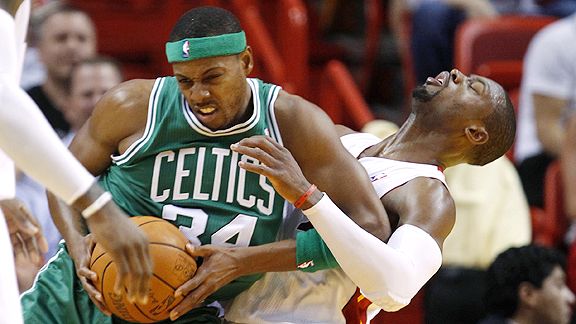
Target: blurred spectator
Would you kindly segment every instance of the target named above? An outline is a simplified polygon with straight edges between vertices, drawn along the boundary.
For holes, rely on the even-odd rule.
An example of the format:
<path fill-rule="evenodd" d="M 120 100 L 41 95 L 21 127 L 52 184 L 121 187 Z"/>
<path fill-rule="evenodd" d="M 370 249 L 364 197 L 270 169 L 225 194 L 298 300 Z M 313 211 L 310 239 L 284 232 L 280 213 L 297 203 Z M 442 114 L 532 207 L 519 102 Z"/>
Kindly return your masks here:
<path fill-rule="evenodd" d="M 542 207 L 543 203 L 543 181 L 547 167 L 551 161 L 557 158 L 564 144 L 565 138 L 565 119 L 576 110 L 576 43 L 576 13 L 551 24 L 540 31 L 532 40 L 524 60 L 523 77 L 521 87 L 519 108 L 518 131 L 515 150 L 516 161 L 526 194 L 530 205 Z"/>
<path fill-rule="evenodd" d="M 561 172 L 563 179 L 565 211 L 566 216 L 573 221 L 576 221 L 576 114 L 569 119 L 567 123 L 566 132 L 566 139 L 560 154 L 561 158 Z"/>
<path fill-rule="evenodd" d="M 39 57 L 39 55 L 31 29 L 30 27 L 28 30 L 27 47 L 24 56 L 22 75 L 20 81 L 20 86 L 24 89 L 29 89 L 43 83 L 46 77 L 46 71 L 44 66 Z M 31 14 L 33 17 L 37 10 L 46 4 L 55 0 L 31 0 Z"/>
<path fill-rule="evenodd" d="M 487 268 L 499 253 L 511 247 L 528 244 L 531 240 L 531 222 L 529 208 L 515 167 L 506 157 L 502 157 L 482 167 L 467 165 L 459 165 L 445 170 L 446 181 L 456 205 L 456 224 L 444 243 L 442 267 L 426 286 L 425 295 L 425 323 L 475 323 L 485 315 L 482 305 L 483 295 L 486 285 L 484 279 Z"/>
<path fill-rule="evenodd" d="M 480 324 L 504 324 L 508 323 L 523 324 L 566 324 L 570 322 L 572 312 L 571 307 L 574 303 L 575 297 L 566 284 L 565 265 L 565 258 L 558 251 L 548 248 L 531 245 L 521 247 L 511 248 L 501 253 L 491 265 L 488 270 L 486 281 L 488 285 L 485 297 L 490 316 L 481 321 Z"/>
<path fill-rule="evenodd" d="M 70 78 L 69 96 L 67 102 L 65 112 L 65 117 L 70 125 L 70 133 L 65 137 L 71 139 L 74 134 L 86 121 L 90 116 L 96 104 L 106 92 L 123 81 L 123 77 L 122 70 L 119 64 L 115 59 L 104 56 L 97 56 L 80 61 L 73 67 Z"/>
<path fill-rule="evenodd" d="M 71 73 L 69 93 L 65 102 L 66 116 L 71 126 L 71 131 L 63 140 L 68 144 L 71 140 L 74 134 L 90 116 L 96 103 L 103 95 L 107 91 L 121 82 L 123 78 L 120 67 L 116 61 L 107 57 L 97 56 L 78 62 L 73 68 Z M 22 173 L 17 180 L 17 195 L 28 207 L 38 219 L 41 224 L 48 242 L 49 250 L 45 257 L 49 258 L 54 255 L 58 248 L 58 243 L 61 237 L 51 218 L 46 197 L 45 188 Z"/>
<path fill-rule="evenodd" d="M 404 11 L 410 12 L 412 24 L 411 41 L 411 53 L 413 60 L 416 83 L 423 83 L 429 75 L 435 75 L 445 70 L 450 70 L 453 66 L 454 36 L 458 25 L 467 19 L 494 17 L 499 15 L 522 14 L 534 14 L 553 15 L 559 17 L 564 17 L 576 11 L 576 0 L 557 0 L 547 1 L 525 0 L 414 0 L 407 1 L 402 0 L 392 0 L 393 11 L 391 21 L 397 31 Z"/>
<path fill-rule="evenodd" d="M 46 78 L 43 84 L 30 88 L 27 92 L 37 104 L 59 135 L 64 136 L 71 128 L 64 116 L 65 101 L 71 67 L 80 60 L 94 55 L 96 48 L 96 38 L 94 25 L 89 16 L 84 12 L 76 8 L 57 1 L 53 1 L 42 6 L 35 10 L 31 22 L 31 34 L 33 41 L 37 46 L 38 54 L 46 69 Z"/>

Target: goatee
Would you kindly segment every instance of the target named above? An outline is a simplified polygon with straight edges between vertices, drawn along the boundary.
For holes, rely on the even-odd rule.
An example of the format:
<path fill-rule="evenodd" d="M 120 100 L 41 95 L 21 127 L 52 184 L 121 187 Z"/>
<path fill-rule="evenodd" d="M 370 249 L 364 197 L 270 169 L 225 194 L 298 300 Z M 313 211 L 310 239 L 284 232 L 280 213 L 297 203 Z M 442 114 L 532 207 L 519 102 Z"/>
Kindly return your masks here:
<path fill-rule="evenodd" d="M 414 89 L 412 93 L 412 97 L 418 101 L 423 102 L 427 102 L 429 101 L 440 92 L 438 91 L 434 93 L 430 93 L 427 88 L 423 85 L 420 85 Z"/>

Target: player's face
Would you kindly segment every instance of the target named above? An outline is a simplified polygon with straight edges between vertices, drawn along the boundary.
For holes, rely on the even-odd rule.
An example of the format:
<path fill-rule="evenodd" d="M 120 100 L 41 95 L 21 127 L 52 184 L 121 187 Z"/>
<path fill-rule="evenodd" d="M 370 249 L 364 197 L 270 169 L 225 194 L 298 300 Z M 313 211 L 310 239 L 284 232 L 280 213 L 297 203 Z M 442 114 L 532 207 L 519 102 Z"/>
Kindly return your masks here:
<path fill-rule="evenodd" d="M 234 55 L 199 59 L 185 62 L 173 63 L 173 70 L 181 91 L 196 118 L 203 124 L 212 130 L 226 129 L 242 121 L 250 111 L 247 106 L 251 94 L 246 78 L 252 67 L 251 55 L 248 50 L 240 54 Z"/>
<path fill-rule="evenodd" d="M 94 56 L 96 48 L 96 38 L 94 29 L 88 17 L 80 13 L 57 13 L 48 18 L 45 22 L 40 31 L 40 37 L 38 47 L 41 58 L 46 67 L 48 74 L 58 79 L 63 80 L 68 78 L 74 64 L 83 59 Z"/>
<path fill-rule="evenodd" d="M 74 129 L 79 128 L 90 116 L 98 100 L 109 90 L 120 83 L 122 79 L 120 74 L 113 65 L 105 63 L 98 63 L 94 64 L 85 64 L 76 68 L 71 77 L 69 104 L 65 112 L 67 121 L 68 119 Z"/>
<path fill-rule="evenodd" d="M 573 294 L 566 284 L 566 277 L 564 271 L 558 266 L 556 266 L 549 276 L 543 281 L 542 287 L 535 292 L 535 298 L 532 304 L 535 309 L 537 323 L 550 324 L 554 323 L 559 324 L 565 324 L 570 323 L 572 313 L 571 306 L 574 302 L 575 298 Z"/>
<path fill-rule="evenodd" d="M 418 87 L 413 91 L 414 102 L 413 107 L 416 112 L 432 112 L 436 118 L 443 120 L 450 116 L 458 116 L 468 120 L 476 119 L 481 120 L 491 112 L 494 107 L 494 103 L 504 98 L 504 91 L 501 86 L 489 79 L 475 75 L 466 76 L 456 69 L 450 72 L 445 71 L 434 77 L 429 77 L 424 85 Z"/>

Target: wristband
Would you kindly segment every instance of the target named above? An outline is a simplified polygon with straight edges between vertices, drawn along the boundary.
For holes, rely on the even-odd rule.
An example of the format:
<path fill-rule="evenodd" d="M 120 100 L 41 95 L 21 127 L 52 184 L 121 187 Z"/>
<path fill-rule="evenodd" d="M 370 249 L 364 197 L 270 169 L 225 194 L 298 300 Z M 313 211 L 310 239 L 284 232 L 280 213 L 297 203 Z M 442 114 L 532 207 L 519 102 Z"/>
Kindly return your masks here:
<path fill-rule="evenodd" d="M 84 219 L 87 219 L 97 212 L 105 205 L 112 200 L 112 195 L 110 194 L 111 193 L 106 191 L 99 197 L 90 205 L 81 212 L 82 215 Z"/>
<path fill-rule="evenodd" d="M 300 209 L 300 208 L 312 194 L 317 188 L 314 184 L 312 184 L 307 191 L 294 202 L 294 207 L 298 209 Z"/>

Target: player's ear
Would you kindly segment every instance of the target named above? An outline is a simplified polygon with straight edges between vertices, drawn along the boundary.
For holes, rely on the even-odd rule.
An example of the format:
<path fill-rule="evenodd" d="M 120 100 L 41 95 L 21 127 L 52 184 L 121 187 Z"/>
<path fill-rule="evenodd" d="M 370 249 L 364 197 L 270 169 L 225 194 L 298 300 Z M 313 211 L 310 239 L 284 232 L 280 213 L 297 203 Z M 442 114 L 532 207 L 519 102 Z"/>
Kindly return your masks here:
<path fill-rule="evenodd" d="M 487 142 L 489 138 L 489 135 L 484 126 L 476 125 L 471 125 L 465 129 L 465 132 L 466 136 L 471 143 L 475 145 L 481 145 Z"/>
<path fill-rule="evenodd" d="M 539 300 L 536 287 L 534 287 L 531 283 L 527 282 L 522 282 L 518 287 L 518 293 L 517 291 L 518 299 L 518 303 L 521 304 L 527 304 L 531 306 L 536 306 L 539 301 Z"/>
<path fill-rule="evenodd" d="M 250 46 L 247 46 L 245 50 L 243 52 L 239 54 L 243 70 L 244 70 L 244 74 L 247 76 L 251 73 L 254 65 L 252 53 L 252 50 Z"/>

